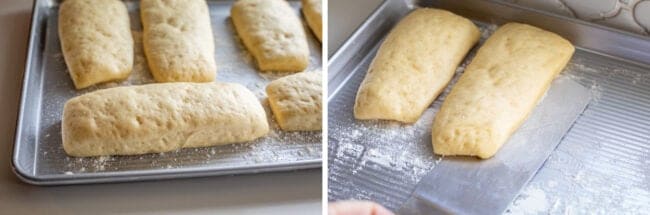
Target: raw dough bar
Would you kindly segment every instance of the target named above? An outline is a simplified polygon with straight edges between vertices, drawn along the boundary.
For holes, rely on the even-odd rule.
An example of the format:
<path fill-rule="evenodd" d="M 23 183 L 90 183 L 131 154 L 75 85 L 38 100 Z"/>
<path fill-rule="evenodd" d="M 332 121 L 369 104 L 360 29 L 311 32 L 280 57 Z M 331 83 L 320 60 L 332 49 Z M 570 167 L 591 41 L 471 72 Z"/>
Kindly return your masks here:
<path fill-rule="evenodd" d="M 321 71 L 316 72 L 303 72 L 281 78 L 273 81 L 268 85 L 266 89 L 272 111 L 277 122 L 283 130 L 292 131 L 310 131 L 322 129 L 322 82 Z"/>
<path fill-rule="evenodd" d="M 307 40 L 303 26 L 297 14 L 285 0 L 238 0 L 233 5 L 231 11 L 231 17 L 237 32 L 246 47 L 256 60 L 260 70 L 265 71 L 286 71 L 291 72 L 302 71 L 307 68 L 309 61 L 309 52 Z"/>
<path fill-rule="evenodd" d="M 457 67 L 469 50 L 478 40 L 480 36 L 480 30 L 469 20 L 447 11 L 436 9 L 423 8 L 415 10 L 398 23 L 385 39 L 378 51 L 358 91 L 354 109 L 355 119 L 381 119 L 394 120 L 409 123 L 416 122 L 423 112 L 427 108 L 446 86 L 451 79 Z"/>
<path fill-rule="evenodd" d="M 158 82 L 210 82 L 215 79 L 217 69 L 214 54 L 214 41 L 208 8 L 205 0 L 142 0 L 140 4 L 140 13 L 143 26 L 143 44 L 147 61 L 153 77 Z"/>
<path fill-rule="evenodd" d="M 479 50 L 477 54 L 445 100 L 434 121 L 432 132 L 433 149 L 436 154 L 477 156 L 484 159 L 492 157 L 529 115 L 558 73 L 560 73 L 572 56 L 574 48 L 570 42 L 555 34 L 529 25 L 514 23 L 509 23 L 499 28 L 486 42 Z"/>
<path fill-rule="evenodd" d="M 322 4 L 321 0 L 302 0 L 302 10 L 306 20 L 311 29 L 319 40 L 322 41 Z"/>
<path fill-rule="evenodd" d="M 73 156 L 129 155 L 172 151 L 181 148 L 210 146 L 250 141 L 265 135 L 269 130 L 265 111 L 256 96 L 246 88 L 238 84 L 218 83 L 164 83 L 138 86 L 118 87 L 96 91 L 70 99 L 64 106 L 62 125 L 63 146 L 67 154 Z"/>
<path fill-rule="evenodd" d="M 60 6 L 58 25 L 59 35 L 62 50 L 67 67 L 76 89 L 84 88 L 99 83 L 126 79 L 132 71 L 134 50 L 133 45 L 133 39 L 131 35 L 129 17 L 126 6 L 120 0 L 104 0 L 100 1 L 86 0 L 66 0 Z"/>

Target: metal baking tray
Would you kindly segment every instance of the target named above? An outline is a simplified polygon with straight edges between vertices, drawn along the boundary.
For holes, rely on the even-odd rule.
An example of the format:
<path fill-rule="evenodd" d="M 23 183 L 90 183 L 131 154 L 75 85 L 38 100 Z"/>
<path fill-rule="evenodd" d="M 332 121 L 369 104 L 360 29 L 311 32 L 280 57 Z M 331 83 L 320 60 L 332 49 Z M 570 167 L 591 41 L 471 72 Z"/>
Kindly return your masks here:
<path fill-rule="evenodd" d="M 559 34 L 573 42 L 577 47 L 576 52 L 563 74 L 591 90 L 592 99 L 584 113 L 580 116 L 544 165 L 507 209 L 506 213 L 522 214 L 582 214 L 637 213 L 650 211 L 650 116 L 650 38 L 637 35 L 500 1 L 458 0 L 420 0 L 393 1 L 387 0 L 382 3 L 331 58 L 329 65 L 328 101 L 329 109 L 328 142 L 329 200 L 362 199 L 375 201 L 393 210 L 400 208 L 422 177 L 431 171 L 436 171 L 435 166 L 443 158 L 432 154 L 430 144 L 431 126 L 435 113 L 448 89 L 432 105 L 414 125 L 408 125 L 385 121 L 356 121 L 352 113 L 356 92 L 381 41 L 398 21 L 415 7 L 433 7 L 445 9 L 471 19 L 483 30 L 482 41 L 486 38 L 501 24 L 513 21 L 531 24 Z M 476 50 L 476 46 L 457 70 L 456 79 Z"/>
<path fill-rule="evenodd" d="M 322 137 L 321 132 L 281 132 L 274 121 L 265 100 L 265 89 L 267 82 L 287 74 L 277 73 L 262 73 L 257 71 L 255 63 L 236 35 L 230 17 L 230 7 L 233 1 L 208 1 L 215 44 L 215 52 L 218 70 L 217 81 L 232 82 L 243 84 L 255 93 L 265 105 L 271 126 L 271 131 L 268 135 L 253 142 L 213 147 L 186 149 L 172 152 L 134 156 L 109 156 L 89 158 L 74 158 L 66 156 L 62 148 L 60 129 L 61 114 L 63 105 L 69 98 L 98 89 L 123 85 L 131 85 L 153 83 L 142 49 L 141 36 L 142 28 L 139 17 L 139 1 L 125 1 L 129 11 L 135 46 L 134 70 L 129 79 L 120 83 L 109 83 L 78 91 L 74 89 L 72 82 L 67 73 L 60 47 L 57 26 L 58 6 L 61 1 L 45 0 L 36 0 L 34 4 L 26 65 L 21 98 L 21 105 L 17 126 L 12 166 L 15 173 L 24 181 L 31 184 L 46 185 L 134 181 L 144 180 L 249 173 L 317 168 L 321 166 Z M 307 71 L 321 68 L 321 45 L 305 25 L 308 37 L 311 54 L 309 67 Z M 290 1 L 300 16 L 300 1 Z"/>

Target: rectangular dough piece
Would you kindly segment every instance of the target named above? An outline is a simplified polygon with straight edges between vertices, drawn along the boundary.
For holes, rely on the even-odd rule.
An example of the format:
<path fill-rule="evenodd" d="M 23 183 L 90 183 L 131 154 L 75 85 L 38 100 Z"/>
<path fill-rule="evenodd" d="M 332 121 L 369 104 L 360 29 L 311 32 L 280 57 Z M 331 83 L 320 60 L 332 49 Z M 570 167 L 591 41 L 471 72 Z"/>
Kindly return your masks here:
<path fill-rule="evenodd" d="M 158 82 L 210 82 L 215 79 L 217 70 L 214 53 L 215 48 L 208 7 L 205 0 L 142 0 L 140 4 L 140 11 L 143 27 L 143 44 L 149 67 L 154 78 Z"/>
<path fill-rule="evenodd" d="M 302 71 L 307 68 L 309 61 L 309 50 L 307 40 L 302 23 L 297 14 L 285 0 L 238 0 L 233 5 L 231 9 L 231 15 L 233 23 L 238 34 L 244 44 L 257 61 L 258 66 L 261 71 L 284 71 L 291 72 Z"/>
<path fill-rule="evenodd" d="M 321 0 L 302 0 L 302 10 L 306 20 L 311 29 L 320 41 L 322 41 L 322 4 Z"/>
<path fill-rule="evenodd" d="M 76 89 L 81 89 L 99 83 L 126 79 L 130 75 L 133 65 L 133 39 L 131 35 L 129 16 L 126 6 L 120 0 L 106 0 L 102 1 L 84 0 L 66 0 L 60 6 L 58 24 L 58 29 L 62 52 L 71 77 Z"/>
<path fill-rule="evenodd" d="M 91 92 L 71 99 L 64 106 L 62 126 L 63 147 L 68 155 L 77 157 L 109 155 L 128 155 L 165 152 L 188 147 L 201 147 L 250 141 L 265 135 L 269 130 L 265 111 L 256 96 L 246 88 L 238 84 L 220 83 L 164 83 L 136 86 L 118 87 Z"/>
<path fill-rule="evenodd" d="M 290 131 L 310 131 L 322 129 L 322 80 L 321 71 L 315 72 L 303 72 L 284 77 L 273 81 L 268 85 L 266 89 L 269 100 L 270 106 L 277 122 L 283 130 Z"/>
<path fill-rule="evenodd" d="M 413 123 L 417 121 L 423 112 L 445 88 L 453 76 L 458 65 L 480 37 L 480 31 L 470 20 L 444 10 L 425 8 L 415 10 L 401 20 L 388 35 L 380 47 L 358 91 L 354 108 L 355 118 L 364 120 L 369 119 L 382 119 Z"/>
<path fill-rule="evenodd" d="M 477 156 L 484 159 L 492 157 L 522 123 L 533 109 L 549 87 L 551 82 L 562 70 L 570 59 L 574 51 L 574 47 L 570 42 L 555 34 L 529 25 L 514 23 L 509 23 L 499 28 L 483 45 L 444 101 L 440 111 L 436 115 L 432 131 L 432 141 L 434 153 L 444 155 L 458 155 Z"/>

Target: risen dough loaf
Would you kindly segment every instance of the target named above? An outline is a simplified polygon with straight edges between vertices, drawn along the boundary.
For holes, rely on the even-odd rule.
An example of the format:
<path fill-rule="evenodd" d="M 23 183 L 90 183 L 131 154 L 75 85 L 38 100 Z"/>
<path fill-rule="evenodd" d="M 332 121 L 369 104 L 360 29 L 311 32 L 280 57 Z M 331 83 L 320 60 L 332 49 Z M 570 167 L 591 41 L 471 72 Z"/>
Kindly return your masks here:
<path fill-rule="evenodd" d="M 63 146 L 68 155 L 75 156 L 125 155 L 165 152 L 187 147 L 200 147 L 250 141 L 266 134 L 269 130 L 265 112 L 258 100 L 249 90 L 239 84 L 213 83 L 166 83 L 137 86 L 120 87 L 101 90 L 82 95 L 69 100 L 64 107 L 62 123 Z"/>
<path fill-rule="evenodd" d="M 131 74 L 133 63 L 133 40 L 131 36 L 129 17 L 126 6 L 120 1 L 114 0 L 95 1 L 91 0 L 66 0 L 60 6 L 58 25 L 59 34 L 62 50 L 68 70 L 76 88 L 79 89 L 103 82 L 126 79 Z"/>
<path fill-rule="evenodd" d="M 149 67 L 154 78 L 158 82 L 209 82 L 214 80 L 216 76 L 216 65 L 214 57 L 214 44 L 209 12 L 205 0 L 142 0 L 140 4 L 140 11 L 143 27 L 143 44 Z"/>
<path fill-rule="evenodd" d="M 321 42 L 322 40 L 322 4 L 321 0 L 302 0 L 302 10 L 306 20 L 308 24 L 314 33 Z"/>
<path fill-rule="evenodd" d="M 231 11 L 232 20 L 239 36 L 247 48 L 252 54 L 256 60 L 260 70 L 265 71 L 301 71 L 308 67 L 309 59 L 309 51 L 306 36 L 301 22 L 295 11 L 291 7 L 285 0 L 238 0 L 233 5 Z"/>
<path fill-rule="evenodd" d="M 444 10 L 423 8 L 415 10 L 398 23 L 385 39 L 368 70 L 367 74 L 361 85 L 357 94 L 354 110 L 355 118 L 360 119 L 387 119 L 410 123 L 414 123 L 445 87 L 451 79 L 458 65 L 471 48 L 479 39 L 480 33 L 477 27 L 469 20 Z"/>
<path fill-rule="evenodd" d="M 537 103 L 541 96 L 545 93 L 554 77 L 564 68 L 574 52 L 574 48 L 570 42 L 555 34 L 529 25 L 514 23 L 509 23 L 499 28 L 486 42 L 479 50 L 477 54 L 445 100 L 434 121 L 432 138 L 434 153 L 444 155 L 465 155 L 486 158 L 492 157 L 526 118 Z"/>
<path fill-rule="evenodd" d="M 322 130 L 322 82 L 321 71 L 317 72 L 303 72 L 288 76 L 272 81 L 266 88 L 269 101 L 272 110 L 278 123 L 283 130 L 291 131 L 304 130 L 308 131 L 313 130 Z"/>

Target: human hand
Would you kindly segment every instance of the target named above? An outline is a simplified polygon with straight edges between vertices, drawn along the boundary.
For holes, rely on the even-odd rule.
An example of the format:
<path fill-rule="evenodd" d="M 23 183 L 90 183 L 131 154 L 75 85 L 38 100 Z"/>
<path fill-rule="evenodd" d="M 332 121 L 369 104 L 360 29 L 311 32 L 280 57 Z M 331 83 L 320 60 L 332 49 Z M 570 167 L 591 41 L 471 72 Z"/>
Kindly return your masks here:
<path fill-rule="evenodd" d="M 391 211 L 376 203 L 368 201 L 357 201 L 354 200 L 350 201 L 346 201 L 332 202 L 328 204 L 328 215 L 395 215 Z"/>

